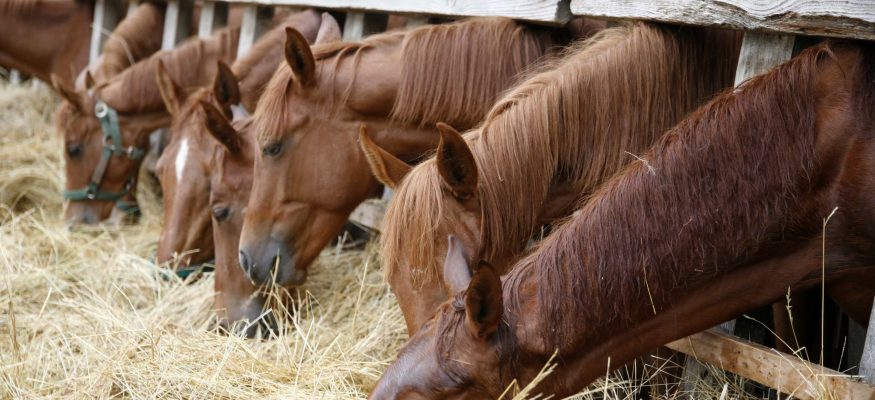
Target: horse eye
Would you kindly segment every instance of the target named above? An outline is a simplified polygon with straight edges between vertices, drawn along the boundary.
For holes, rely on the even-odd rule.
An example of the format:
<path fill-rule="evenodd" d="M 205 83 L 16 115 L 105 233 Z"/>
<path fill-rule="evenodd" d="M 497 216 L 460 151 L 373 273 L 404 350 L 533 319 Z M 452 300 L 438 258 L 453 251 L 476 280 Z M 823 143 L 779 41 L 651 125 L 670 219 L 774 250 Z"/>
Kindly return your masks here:
<path fill-rule="evenodd" d="M 263 148 L 263 155 L 269 157 L 274 157 L 278 155 L 282 151 L 283 145 L 282 147 L 282 142 L 275 142 L 270 144 L 269 144 Z"/>
<path fill-rule="evenodd" d="M 213 217 L 217 220 L 215 221 L 221 222 L 227 219 L 230 213 L 230 210 L 226 207 L 217 207 L 213 209 Z"/>
<path fill-rule="evenodd" d="M 81 153 L 82 152 L 81 145 L 77 143 L 68 143 L 66 146 L 66 151 L 68 155 L 72 158 L 78 157 Z"/>

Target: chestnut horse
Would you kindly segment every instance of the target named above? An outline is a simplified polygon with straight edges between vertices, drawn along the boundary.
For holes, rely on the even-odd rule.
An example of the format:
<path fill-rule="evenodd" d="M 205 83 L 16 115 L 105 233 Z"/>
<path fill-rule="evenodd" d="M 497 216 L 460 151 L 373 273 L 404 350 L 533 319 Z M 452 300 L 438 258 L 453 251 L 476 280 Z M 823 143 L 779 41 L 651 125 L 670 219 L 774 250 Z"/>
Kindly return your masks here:
<path fill-rule="evenodd" d="M 507 19 L 491 18 L 468 20 L 448 25 L 426 26 L 407 32 L 388 33 L 370 37 L 359 43 L 340 43 L 310 48 L 302 38 L 293 35 L 285 47 L 289 68 L 281 68 L 271 81 L 254 115 L 257 134 L 253 187 L 240 241 L 240 263 L 255 283 L 264 284 L 270 281 L 282 286 L 299 285 L 305 281 L 308 267 L 326 244 L 338 234 L 354 208 L 379 190 L 379 184 L 368 171 L 367 163 L 356 142 L 360 126 L 365 123 L 377 142 L 403 160 L 414 161 L 437 144 L 437 136 L 427 125 L 446 118 L 461 126 L 470 127 L 482 118 L 498 94 L 513 83 L 517 75 L 542 57 L 565 36 L 564 32 L 526 26 Z"/>
<path fill-rule="evenodd" d="M 88 63 L 90 36 L 90 27 L 94 6 L 92 1 L 64 0 L 7 0 L 0 3 L 0 65 L 6 68 L 16 69 L 28 75 L 34 76 L 46 82 L 50 82 L 50 76 L 55 73 L 64 83 L 71 84 L 79 73 Z"/>
<path fill-rule="evenodd" d="M 442 140 L 435 160 L 424 163 L 405 176 L 410 168 L 363 137 L 362 143 L 376 175 L 385 184 L 398 187 L 384 220 L 382 257 L 387 278 L 397 297 L 410 333 L 414 333 L 453 292 L 448 290 L 437 271 L 446 249 L 446 236 L 454 233 L 476 259 L 481 252 L 503 274 L 543 223 L 568 216 L 603 182 L 655 142 L 662 133 L 711 96 L 731 85 L 741 38 L 736 32 L 696 28 L 663 27 L 641 23 L 607 30 L 571 48 L 565 58 L 549 63 L 493 106 L 482 127 L 468 134 L 465 140 L 449 126 L 440 125 Z"/>
<path fill-rule="evenodd" d="M 59 90 L 66 101 L 60 106 L 56 116 L 56 126 L 65 138 L 66 186 L 65 198 L 71 199 L 65 211 L 65 218 L 68 224 L 86 223 L 95 224 L 114 215 L 113 222 L 117 222 L 136 211 L 136 180 L 144 149 L 148 148 L 148 133 L 168 124 L 169 118 L 156 83 L 156 71 L 162 63 L 176 82 L 189 86 L 202 86 L 215 74 L 216 60 L 231 61 L 235 58 L 239 28 L 227 28 L 208 39 L 190 39 L 173 50 L 159 52 L 106 81 L 97 83 L 91 91 Z M 105 116 L 99 119 L 96 111 L 101 111 Z M 94 110 L 97 104 L 101 110 Z"/>
<path fill-rule="evenodd" d="M 673 128 L 649 152 L 601 187 L 584 207 L 501 279 L 486 263 L 472 274 L 460 241 L 451 240 L 443 275 L 455 294 L 409 342 L 375 388 L 371 399 L 438 398 L 497 398 L 514 378 L 521 385 L 528 384 L 555 353 L 558 366 L 535 390 L 560 398 L 580 390 L 606 371 L 664 343 L 698 332 L 756 307 L 773 303 L 791 290 L 806 289 L 822 283 L 840 306 L 865 327 L 875 292 L 875 218 L 870 203 L 875 191 L 875 179 L 864 171 L 875 169 L 875 47 L 870 43 L 829 42 L 807 50 L 789 62 L 713 100 Z"/>
<path fill-rule="evenodd" d="M 320 25 L 320 15 L 313 10 L 290 15 L 283 23 L 265 34 L 244 57 L 234 63 L 233 70 L 221 61 L 212 87 L 199 89 L 187 95 L 171 77 L 159 72 L 158 84 L 171 117 L 170 142 L 158 162 L 156 172 L 162 187 L 164 215 L 162 231 L 158 244 L 157 262 L 162 263 L 175 260 L 176 268 L 204 262 L 213 258 L 213 243 L 209 202 L 211 169 L 210 161 L 217 145 L 208 133 L 200 103 L 206 101 L 219 107 L 227 119 L 232 119 L 231 108 L 236 108 L 238 113 L 254 109 L 264 88 L 283 58 L 283 42 L 285 38 L 285 27 L 295 27 L 311 41 L 315 39 Z M 328 24 L 335 28 L 335 37 L 339 39 L 339 29 L 336 22 L 326 13 Z M 234 244 L 235 260 L 237 250 Z"/>

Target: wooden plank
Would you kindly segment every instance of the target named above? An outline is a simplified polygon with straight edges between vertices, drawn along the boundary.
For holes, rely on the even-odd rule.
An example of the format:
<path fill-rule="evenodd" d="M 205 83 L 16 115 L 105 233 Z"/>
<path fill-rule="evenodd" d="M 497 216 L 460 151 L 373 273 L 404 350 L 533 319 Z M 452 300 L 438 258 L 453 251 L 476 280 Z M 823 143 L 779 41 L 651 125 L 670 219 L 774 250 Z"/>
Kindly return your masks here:
<path fill-rule="evenodd" d="M 97 0 L 95 4 L 92 26 L 91 39 L 89 50 L 89 64 L 94 63 L 100 55 L 102 51 L 104 43 L 121 19 L 121 2 L 114 0 Z"/>
<path fill-rule="evenodd" d="M 131 15 L 140 4 L 140 0 L 129 0 L 128 2 L 128 6 L 126 15 Z"/>
<path fill-rule="evenodd" d="M 875 6 L 871 0 L 787 0 L 781 1 L 759 0 L 571 0 L 570 9 L 576 15 L 617 19 L 639 19 L 678 24 L 727 27 L 744 30 L 790 34 L 855 38 L 871 40 L 875 39 Z"/>
<path fill-rule="evenodd" d="M 369 199 L 357 207 L 350 216 L 349 220 L 355 223 L 373 230 L 380 230 L 382 221 L 386 211 L 386 202 L 378 199 Z"/>
<path fill-rule="evenodd" d="M 172 49 L 180 42 L 191 35 L 191 24 L 193 12 L 194 0 L 168 0 L 165 15 L 164 29 L 162 41 L 162 50 L 168 50 Z"/>
<path fill-rule="evenodd" d="M 454 1 L 442 0 L 216 0 L 226 2 L 307 7 L 314 7 L 363 12 L 403 14 L 420 14 L 430 16 L 459 17 L 474 16 L 502 16 L 544 24 L 557 25 L 566 24 L 572 17 L 569 7 L 569 0 L 458 0 Z"/>
<path fill-rule="evenodd" d="M 735 77 L 735 86 L 752 77 L 763 73 L 775 66 L 791 58 L 793 52 L 794 40 L 794 36 L 751 32 L 746 32 L 744 36 Z"/>
<path fill-rule="evenodd" d="M 416 15 L 418 16 L 408 16 L 406 24 L 406 28 L 411 29 L 419 27 L 428 24 L 428 17 L 422 16 Z"/>
<path fill-rule="evenodd" d="M 724 370 L 768 386 L 801 399 L 821 399 L 825 398 L 848 399 L 875 399 L 875 387 L 865 383 L 856 381 L 851 377 L 830 369 L 804 361 L 796 357 L 710 329 L 670 343 L 665 346 L 685 354 Z"/>
<path fill-rule="evenodd" d="M 201 9 L 200 18 L 198 26 L 198 37 L 204 39 L 210 37 L 216 29 L 227 25 L 228 11 L 228 3 L 219 3 L 212 1 L 204 1 Z"/>
<path fill-rule="evenodd" d="M 269 27 L 271 17 L 273 14 L 273 9 L 270 7 L 265 7 L 254 5 L 248 5 L 244 10 L 243 20 L 241 25 L 240 38 L 238 42 L 238 50 L 237 57 L 238 59 L 245 55 L 255 42 Z"/>
<path fill-rule="evenodd" d="M 343 41 L 359 41 L 372 34 L 384 31 L 386 27 L 388 19 L 388 15 L 384 14 L 371 14 L 353 12 L 347 13 L 343 33 Z"/>
<path fill-rule="evenodd" d="M 873 305 L 868 326 L 868 330 L 865 341 L 862 358 L 860 364 L 860 373 L 863 377 L 864 381 L 870 384 L 875 384 L 875 305 Z"/>

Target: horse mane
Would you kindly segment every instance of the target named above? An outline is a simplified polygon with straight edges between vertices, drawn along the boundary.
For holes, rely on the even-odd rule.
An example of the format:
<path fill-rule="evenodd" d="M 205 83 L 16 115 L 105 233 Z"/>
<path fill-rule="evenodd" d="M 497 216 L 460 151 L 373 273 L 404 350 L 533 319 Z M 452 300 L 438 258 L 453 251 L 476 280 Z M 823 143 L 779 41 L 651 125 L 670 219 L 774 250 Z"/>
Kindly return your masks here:
<path fill-rule="evenodd" d="M 149 56 L 161 48 L 161 28 L 164 22 L 164 12 L 165 6 L 161 3 L 145 2 L 136 8 L 132 14 L 123 19 L 109 37 L 104 45 L 102 56 L 102 62 L 95 78 L 99 80 L 104 80 L 116 75 L 135 63 Z"/>
<path fill-rule="evenodd" d="M 242 102 L 248 110 L 255 110 L 258 101 L 276 70 L 278 65 L 285 62 L 283 56 L 283 44 L 285 40 L 285 27 L 289 26 L 300 30 L 307 25 L 306 20 L 318 20 L 322 18 L 314 11 L 309 9 L 302 12 L 291 14 L 281 23 L 263 35 L 242 58 L 236 60 L 232 67 L 234 74 L 238 77 L 242 96 Z M 318 23 L 314 26 L 318 30 Z"/>
<path fill-rule="evenodd" d="M 342 62 L 350 58 L 355 67 L 359 64 L 363 52 L 379 46 L 402 45 L 402 75 L 398 93 L 390 117 L 394 121 L 402 123 L 410 122 L 424 126 L 441 120 L 459 127 L 471 127 L 481 120 L 489 108 L 505 88 L 509 87 L 526 67 L 545 55 L 558 40 L 554 30 L 523 25 L 507 18 L 474 18 L 446 25 L 426 25 L 410 31 L 388 32 L 371 36 L 360 42 L 337 42 L 318 45 L 312 48 L 314 60 L 326 62 L 319 70 L 319 74 L 329 74 L 325 80 L 332 81 Z M 259 135 L 265 138 L 280 132 L 285 123 L 286 93 L 298 84 L 291 70 L 283 62 L 273 76 L 256 111 L 271 117 L 259 118 Z M 346 88 L 333 88 L 326 108 L 338 104 L 346 104 L 355 82 L 354 76 Z M 477 59 L 491 62 L 474 63 Z"/>
<path fill-rule="evenodd" d="M 522 24 L 507 18 L 474 18 L 460 23 L 429 26 L 410 31 L 403 40 L 401 83 L 391 114 L 392 120 L 404 123 L 417 124 L 422 127 L 444 122 L 457 127 L 472 127 L 479 123 L 504 90 L 510 87 L 526 68 L 542 58 L 557 42 L 556 31 Z"/>
<path fill-rule="evenodd" d="M 231 64 L 236 56 L 239 27 L 222 28 L 209 39 L 190 38 L 174 49 L 159 52 L 137 63 L 105 82 L 98 84 L 95 91 L 102 100 L 120 112 L 139 112 L 163 110 L 164 106 L 156 80 L 156 73 L 159 60 L 163 63 L 169 74 L 178 85 L 191 89 L 209 83 L 215 74 L 216 68 L 216 61 L 221 60 Z"/>
<path fill-rule="evenodd" d="M 601 187 L 575 216 L 541 243 L 537 250 L 519 262 L 504 280 L 505 304 L 512 320 L 523 307 L 522 302 L 537 302 L 540 315 L 518 318 L 538 318 L 545 348 L 568 352 L 588 348 L 580 340 L 597 341 L 614 331 L 670 307 L 673 293 L 694 288 L 698 283 L 756 258 L 760 245 L 779 246 L 784 238 L 818 234 L 820 227 L 800 227 L 789 216 L 799 208 L 804 194 L 812 190 L 818 109 L 815 92 L 820 68 L 846 48 L 831 43 L 807 50 L 794 59 L 718 97 L 667 132 L 649 152 Z M 857 78 L 856 86 L 869 93 L 867 102 L 875 96 L 873 58 L 871 51 L 862 62 L 858 56 L 855 71 L 868 67 L 867 76 Z M 535 299 L 519 297 L 523 287 L 534 292 Z M 849 55 L 859 55 L 852 47 Z"/>
<path fill-rule="evenodd" d="M 480 204 L 483 215 L 480 256 L 499 267 L 515 259 L 541 223 L 540 218 L 544 204 L 550 199 L 550 186 L 560 186 L 580 196 L 580 202 L 607 178 L 634 159 L 632 152 L 648 148 L 659 135 L 712 95 L 731 83 L 741 36 L 733 32 L 708 29 L 662 27 L 640 23 L 606 30 L 591 38 L 573 45 L 563 57 L 545 63 L 495 104 L 480 128 L 464 135 L 478 164 Z M 459 221 L 448 218 L 442 207 L 446 196 L 433 158 L 416 167 L 406 176 L 386 214 L 381 239 L 387 278 L 404 262 L 414 268 L 414 279 L 422 286 L 441 271 L 436 259 L 437 246 Z"/>

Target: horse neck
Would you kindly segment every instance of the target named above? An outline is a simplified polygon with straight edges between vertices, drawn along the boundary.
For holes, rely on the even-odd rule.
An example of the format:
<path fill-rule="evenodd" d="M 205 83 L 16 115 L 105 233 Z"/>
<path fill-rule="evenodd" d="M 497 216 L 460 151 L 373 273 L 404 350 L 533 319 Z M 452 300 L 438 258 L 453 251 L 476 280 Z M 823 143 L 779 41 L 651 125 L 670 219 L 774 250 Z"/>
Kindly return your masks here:
<path fill-rule="evenodd" d="M 94 78 L 101 82 L 118 74 L 135 63 L 151 55 L 160 50 L 162 38 L 160 34 L 164 20 L 164 5 L 160 3 L 147 3 L 139 5 L 130 15 L 125 17 L 107 39 L 100 60 L 99 65 L 94 72 Z"/>
<path fill-rule="evenodd" d="M 208 85 L 216 73 L 217 61 L 221 60 L 231 64 L 236 56 L 239 28 L 226 28 L 209 39 L 190 39 L 173 50 L 159 52 L 127 69 L 107 82 L 98 85 L 99 98 L 120 112 L 133 116 L 152 112 L 167 113 L 157 83 L 156 75 L 159 59 L 165 66 L 169 74 L 178 85 L 188 89 Z"/>
<path fill-rule="evenodd" d="M 89 29 L 92 7 L 88 2 L 68 1 L 66 2 L 41 2 L 37 5 L 23 5 L 19 7 L 12 5 L 4 5 L 10 9 L 0 11 L 0 64 L 33 75 L 46 82 L 50 82 L 50 74 L 55 73 L 71 85 L 77 73 L 84 68 L 88 61 L 88 47 Z M 31 40 L 21 40 L 27 37 Z"/>
<path fill-rule="evenodd" d="M 715 100 L 670 130 L 646 156 L 607 183 L 569 223 L 563 226 L 507 276 L 504 283 L 508 319 L 522 350 L 546 355 L 557 349 L 573 368 L 557 379 L 594 379 L 592 366 L 609 355 L 617 366 L 643 351 L 733 317 L 745 309 L 780 297 L 788 287 L 800 284 L 821 265 L 817 256 L 820 224 L 829 210 L 821 206 L 811 207 L 818 197 L 812 195 L 819 181 L 816 126 L 822 123 L 817 107 L 822 99 L 856 85 L 851 77 L 832 86 L 817 81 L 827 71 L 834 76 L 841 75 L 836 64 L 824 59 L 825 47 L 819 47 Z M 754 295 L 750 285 L 763 289 L 759 282 L 768 282 L 769 290 Z M 617 341 L 634 333 L 640 335 L 627 342 Z M 848 129 L 835 129 L 837 136 Z M 844 71 L 859 70 L 852 65 Z M 844 54 L 857 57 L 853 51 Z"/>
<path fill-rule="evenodd" d="M 641 25 L 608 31 L 579 47 L 555 68 L 534 76 L 508 95 L 494 107 L 479 135 L 472 140 L 472 150 L 480 168 L 480 189 L 484 213 L 483 253 L 496 265 L 505 265 L 521 251 L 538 226 L 552 219 L 566 217 L 606 179 L 615 173 L 655 142 L 665 129 L 673 125 L 705 99 L 731 84 L 739 40 L 735 34 L 710 30 L 663 28 Z M 523 189 L 527 196 L 515 196 Z"/>

